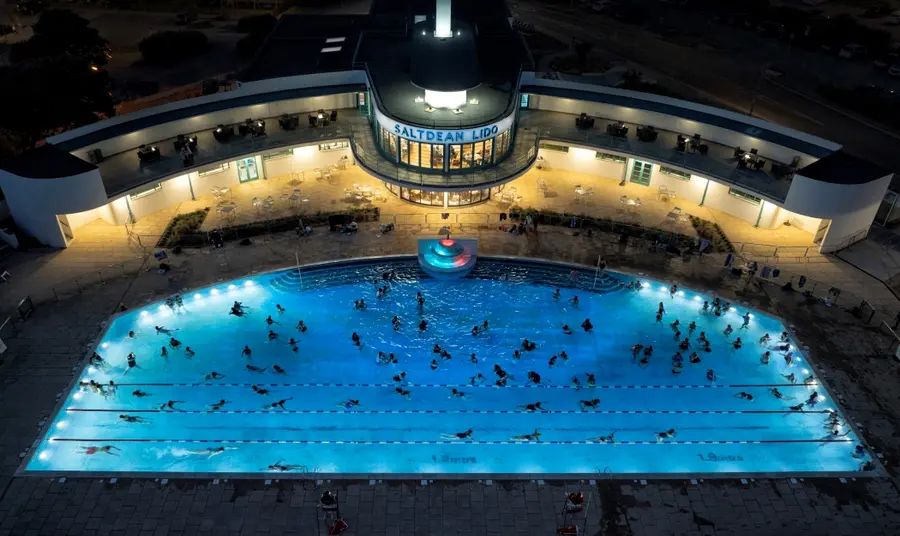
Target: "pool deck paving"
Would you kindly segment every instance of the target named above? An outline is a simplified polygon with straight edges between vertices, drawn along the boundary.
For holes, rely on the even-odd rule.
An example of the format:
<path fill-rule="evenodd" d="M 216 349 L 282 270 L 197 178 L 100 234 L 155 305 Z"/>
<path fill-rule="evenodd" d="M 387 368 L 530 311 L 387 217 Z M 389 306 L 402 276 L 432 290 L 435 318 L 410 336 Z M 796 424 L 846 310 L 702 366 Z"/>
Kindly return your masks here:
<path fill-rule="evenodd" d="M 683 261 L 648 252 L 614 250 L 607 235 L 575 236 L 567 229 L 541 227 L 540 233 L 517 236 L 499 232 L 480 232 L 479 254 L 530 257 L 593 265 L 601 252 L 610 260 L 610 268 L 680 282 L 691 289 L 716 291 L 723 297 L 783 316 L 818 367 L 818 373 L 886 467 L 881 477 L 865 478 L 756 479 L 742 482 L 737 478 L 704 480 L 672 479 L 643 481 L 598 474 L 595 481 L 516 481 L 499 478 L 491 482 L 472 480 L 322 482 L 290 479 L 220 480 L 191 478 L 137 479 L 23 477 L 14 475 L 34 443 L 110 315 L 121 301 L 131 308 L 188 288 L 295 264 L 295 251 L 303 264 L 343 258 L 414 253 L 416 240 L 435 231 L 399 231 L 379 237 L 368 224 L 356 235 L 347 236 L 317 232 L 302 240 L 287 232 L 247 246 L 228 243 L 222 258 L 209 248 L 171 256 L 172 271 L 164 276 L 147 269 L 86 288 L 75 296 L 36 302 L 37 309 L 27 321 L 18 323 L 0 366 L 0 536 L 82 534 L 163 535 L 326 534 L 317 517 L 316 502 L 325 488 L 339 492 L 342 515 L 351 526 L 346 535 L 555 534 L 566 492 L 581 491 L 591 499 L 586 515 L 575 519 L 591 535 L 895 535 L 900 533 L 900 495 L 895 467 L 900 456 L 900 392 L 896 388 L 898 364 L 888 357 L 891 341 L 873 326 L 865 326 L 838 306 L 812 305 L 773 286 L 731 278 L 723 269 L 719 254 Z"/>

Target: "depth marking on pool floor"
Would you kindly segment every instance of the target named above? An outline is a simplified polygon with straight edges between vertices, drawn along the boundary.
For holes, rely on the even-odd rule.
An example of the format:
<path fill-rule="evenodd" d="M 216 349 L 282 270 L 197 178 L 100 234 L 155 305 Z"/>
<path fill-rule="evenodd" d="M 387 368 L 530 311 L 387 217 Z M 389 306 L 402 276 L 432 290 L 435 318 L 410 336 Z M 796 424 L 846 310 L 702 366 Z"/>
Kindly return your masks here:
<path fill-rule="evenodd" d="M 718 445 L 735 444 L 815 443 L 850 443 L 853 439 L 806 439 L 719 441 L 617 441 L 613 442 L 589 441 L 531 441 L 527 440 L 485 441 L 469 440 L 471 441 L 453 440 L 436 441 L 426 440 L 364 441 L 342 440 L 238 440 L 224 439 L 220 440 L 206 439 L 142 439 L 138 438 L 126 439 L 51 438 L 50 438 L 49 442 L 71 442 L 90 443 L 94 442 L 109 443 L 201 443 L 224 444 L 339 444 L 362 445 L 435 445 L 458 444 L 493 445 L 521 445 L 525 444 L 538 445 L 663 445 L 680 444 L 684 445 L 703 444 L 714 444 Z"/>
<path fill-rule="evenodd" d="M 829 410 L 796 411 L 790 410 L 598 410 L 594 411 L 580 410 L 548 410 L 538 411 L 516 410 L 358 410 L 211 410 L 173 410 L 147 409 L 110 409 L 66 408 L 66 412 L 137 413 L 162 413 L 171 414 L 175 413 L 198 414 L 543 414 L 690 414 L 789 414 L 793 413 L 820 414 L 831 414 Z"/>
<path fill-rule="evenodd" d="M 250 387 L 254 385 L 262 387 L 345 387 L 356 388 L 360 387 L 379 388 L 411 387 L 466 388 L 495 388 L 493 384 L 486 383 L 477 385 L 465 384 L 406 384 L 396 383 L 374 384 L 363 383 L 357 384 L 311 383 L 307 384 L 297 383 L 205 383 L 120 383 L 115 385 L 122 387 L 140 386 L 177 387 Z M 765 387 L 811 387 L 815 385 L 801 383 L 797 384 L 785 383 L 787 384 L 741 384 L 719 385 L 712 384 L 696 385 L 601 385 L 574 387 L 570 385 L 533 384 L 517 385 L 508 385 L 503 388 L 542 388 L 582 390 L 599 389 L 680 389 L 703 388 L 742 388 Z"/>

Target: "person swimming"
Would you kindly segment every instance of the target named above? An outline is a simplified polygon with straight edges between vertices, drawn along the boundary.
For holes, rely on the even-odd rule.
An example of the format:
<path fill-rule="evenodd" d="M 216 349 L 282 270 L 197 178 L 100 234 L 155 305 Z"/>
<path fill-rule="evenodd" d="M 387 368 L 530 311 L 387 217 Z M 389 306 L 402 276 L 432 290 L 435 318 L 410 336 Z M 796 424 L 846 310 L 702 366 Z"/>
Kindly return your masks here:
<path fill-rule="evenodd" d="M 534 371 L 530 371 L 526 374 L 530 382 L 534 384 L 539 384 L 541 380 L 541 378 L 540 374 Z"/>
<path fill-rule="evenodd" d="M 769 351 L 765 351 L 762 355 L 760 359 L 760 363 L 766 365 L 768 365 L 770 361 L 771 354 Z"/>
<path fill-rule="evenodd" d="M 280 460 L 266 467 L 268 471 L 282 472 L 289 472 L 299 470 L 305 470 L 306 466 L 302 465 L 290 464 L 282 464 Z"/>
<path fill-rule="evenodd" d="M 562 330 L 565 335 L 572 335 L 573 333 L 572 331 L 567 324 L 566 324 L 562 326 Z"/>
<path fill-rule="evenodd" d="M 420 308 L 424 306 L 425 302 L 425 298 L 422 296 L 421 292 L 417 292 L 416 300 L 418 305 Z"/>
<path fill-rule="evenodd" d="M 552 297 L 554 300 L 558 300 L 561 296 L 561 292 L 559 288 L 556 288 L 554 292 L 552 296 Z"/>
<path fill-rule="evenodd" d="M 766 332 L 759 340 L 760 345 L 761 344 L 767 344 L 771 339 L 770 335 Z"/>
<path fill-rule="evenodd" d="M 95 351 L 91 357 L 90 356 L 89 363 L 90 365 L 100 367 L 102 368 L 106 366 L 105 360 Z"/>
<path fill-rule="evenodd" d="M 689 325 L 689 331 L 688 336 L 692 335 L 695 330 L 696 330 L 697 326 L 695 321 L 692 321 Z"/>
<path fill-rule="evenodd" d="M 125 414 L 120 414 L 119 417 L 120 420 L 126 423 L 148 423 L 152 421 L 139 416 L 133 416 Z"/>
<path fill-rule="evenodd" d="M 337 404 L 338 408 L 346 409 L 348 410 L 360 406 L 360 401 L 356 399 L 348 399 Z"/>
<path fill-rule="evenodd" d="M 659 302 L 658 306 L 657 315 L 661 316 L 665 314 L 666 311 L 663 302 Z"/>
<path fill-rule="evenodd" d="M 272 368 L 275 373 L 281 375 L 287 375 L 286 371 L 283 368 L 276 364 L 274 364 Z"/>
<path fill-rule="evenodd" d="M 707 380 L 714 382 L 717 378 L 715 373 L 713 369 L 708 369 L 706 374 Z"/>
<path fill-rule="evenodd" d="M 659 312 L 657 312 L 655 316 L 655 322 L 659 324 L 661 324 L 662 323 L 663 313 Z"/>
<path fill-rule="evenodd" d="M 792 406 L 788 408 L 793 411 L 798 411 L 803 412 L 803 408 L 805 404 L 805 403 L 800 402 L 802 403 Z"/>
<path fill-rule="evenodd" d="M 298 344 L 296 340 L 294 338 L 290 338 L 290 339 L 287 344 L 290 346 L 292 351 L 294 352 L 298 352 L 299 350 Z"/>
<path fill-rule="evenodd" d="M 816 404 L 819 400 L 819 396 L 817 392 L 818 391 L 813 391 L 813 392 L 808 398 L 806 402 L 806 404 L 811 406 Z"/>
<path fill-rule="evenodd" d="M 92 455 L 102 453 L 115 456 L 120 456 L 114 451 L 121 451 L 121 449 L 115 446 L 111 445 L 106 445 L 102 446 L 86 446 L 78 447 L 77 452 L 87 455 Z"/>
<path fill-rule="evenodd" d="M 270 390 L 262 388 L 254 384 L 252 386 L 251 384 L 251 389 L 257 394 L 264 396 L 266 396 L 270 394 Z"/>
<path fill-rule="evenodd" d="M 428 324 L 428 322 L 424 319 L 422 319 L 419 324 L 418 327 L 420 331 L 424 331 L 427 330 Z"/>
<path fill-rule="evenodd" d="M 528 412 L 534 412 L 543 411 L 544 409 L 541 402 L 532 403 L 518 406 L 516 407 L 519 409 Z"/>
<path fill-rule="evenodd" d="M 156 333 L 158 334 L 162 334 L 171 335 L 171 334 L 173 330 L 172 330 L 168 329 L 163 326 L 155 326 Z"/>
<path fill-rule="evenodd" d="M 279 408 L 283 410 L 287 410 L 284 405 L 287 401 L 293 400 L 293 397 L 288 397 L 290 398 L 282 399 L 272 403 L 268 403 L 261 408 L 265 410 Z"/>
<path fill-rule="evenodd" d="M 171 339 L 170 337 L 169 345 L 173 348 L 177 349 L 182 343 L 178 340 L 176 338 L 172 337 Z"/>
<path fill-rule="evenodd" d="M 195 354 L 194 350 L 191 349 L 188 345 L 185 349 L 185 355 L 187 358 L 191 358 L 195 356 Z"/>
<path fill-rule="evenodd" d="M 584 322 L 580 325 L 584 330 L 586 332 L 590 333 L 593 329 L 593 325 L 590 320 L 589 318 L 586 318 Z"/>
<path fill-rule="evenodd" d="M 225 405 L 229 403 L 230 402 L 224 399 L 221 399 L 221 400 L 215 403 L 208 406 L 211 411 L 220 411 Z"/>
<path fill-rule="evenodd" d="M 788 343 L 790 339 L 789 336 L 788 332 L 784 331 L 786 332 L 782 332 L 782 333 L 779 340 L 780 343 Z"/>
<path fill-rule="evenodd" d="M 264 373 L 267 369 L 269 367 L 262 367 L 264 368 L 257 367 L 249 364 L 245 364 L 245 369 L 251 372 L 257 373 L 260 374 Z"/>
<path fill-rule="evenodd" d="M 468 398 L 469 396 L 468 394 L 456 388 L 452 388 L 450 396 L 447 398 Z"/>
<path fill-rule="evenodd" d="M 595 398 L 590 400 L 580 400 L 578 403 L 581 410 L 584 411 L 589 408 L 595 410 L 600 403 L 600 398 Z"/>
<path fill-rule="evenodd" d="M 733 332 L 733 329 L 731 325 L 729 323 L 723 333 L 726 337 L 730 336 Z"/>
<path fill-rule="evenodd" d="M 784 359 L 785 363 L 788 367 L 792 365 L 792 352 L 789 351 L 788 353 L 784 355 Z"/>
<path fill-rule="evenodd" d="M 440 438 L 447 440 L 457 440 L 472 439 L 473 430 L 471 428 L 465 431 L 453 434 L 441 434 Z"/>
<path fill-rule="evenodd" d="M 670 298 L 674 298 L 675 294 L 679 291 L 678 290 L 677 284 L 674 284 L 669 287 Z"/>
<path fill-rule="evenodd" d="M 682 350 L 688 350 L 690 347 L 690 343 L 688 338 L 683 338 L 679 344 L 679 348 Z"/>
<path fill-rule="evenodd" d="M 435 371 L 439 369 L 439 365 L 435 358 L 433 359 L 430 364 L 430 367 L 432 371 Z"/>
<path fill-rule="evenodd" d="M 220 373 L 213 371 L 206 375 L 205 375 L 204 379 L 208 381 L 211 380 L 217 380 L 222 379 L 226 376 Z"/>
<path fill-rule="evenodd" d="M 140 398 L 150 396 L 150 393 L 145 392 L 139 389 L 136 390 L 132 392 L 132 396 Z"/>
<path fill-rule="evenodd" d="M 605 436 L 600 436 L 586 440 L 590 442 L 609 444 L 615 444 L 615 435 L 616 431 L 614 431 L 609 434 Z"/>
<path fill-rule="evenodd" d="M 569 301 L 572 305 L 577 307 L 579 304 L 579 297 L 576 295 L 574 295 Z"/>
<path fill-rule="evenodd" d="M 709 307 L 710 307 L 708 300 L 703 302 L 702 311 L 705 313 L 709 311 Z"/>
<path fill-rule="evenodd" d="M 677 319 L 671 323 L 670 324 L 670 328 L 674 331 L 678 331 L 680 325 L 680 321 Z"/>
<path fill-rule="evenodd" d="M 639 367 L 644 368 L 648 366 L 649 364 L 649 356 L 645 353 L 644 355 L 638 362 Z"/>
<path fill-rule="evenodd" d="M 539 441 L 541 433 L 537 428 L 530 434 L 524 434 L 510 437 L 510 441 L 526 442 L 535 441 Z"/>
<path fill-rule="evenodd" d="M 272 330 L 269 330 L 267 337 L 268 341 L 272 341 L 278 338 L 278 334 Z"/>
<path fill-rule="evenodd" d="M 286 309 L 279 304 L 276 304 L 276 309 L 278 314 L 281 315 L 285 313 L 286 311 Z"/>
<path fill-rule="evenodd" d="M 353 332 L 351 336 L 352 341 L 355 346 L 360 347 L 361 345 L 361 340 L 359 335 L 355 332 Z"/>
<path fill-rule="evenodd" d="M 512 356 L 514 360 L 520 360 L 521 358 L 521 354 L 519 350 L 518 349 L 514 350 L 514 351 Z"/>
<path fill-rule="evenodd" d="M 699 356 L 696 352 L 692 352 L 689 357 L 689 362 L 693 364 L 699 363 L 701 362 L 701 358 Z"/>
<path fill-rule="evenodd" d="M 588 388 L 592 388 L 596 387 L 595 375 L 591 373 L 586 373 L 586 381 Z"/>
<path fill-rule="evenodd" d="M 749 393 L 743 391 L 733 395 L 736 398 L 745 399 L 751 401 L 753 400 L 753 395 Z"/>
<path fill-rule="evenodd" d="M 675 429 L 671 429 L 661 432 L 657 432 L 656 435 L 657 442 L 661 442 L 667 439 L 670 439 L 676 437 L 676 433 Z"/>
<path fill-rule="evenodd" d="M 308 329 L 303 320 L 299 320 L 297 325 L 296 328 L 299 332 L 304 333 L 305 333 Z"/>
<path fill-rule="evenodd" d="M 406 375 L 407 375 L 405 371 L 404 371 L 393 376 L 393 381 L 397 383 L 404 383 L 406 379 Z"/>
<path fill-rule="evenodd" d="M 252 355 L 252 351 L 249 346 L 245 345 L 240 356 L 248 359 L 251 359 Z"/>
<path fill-rule="evenodd" d="M 783 375 L 784 378 L 792 384 L 796 384 L 796 377 L 794 373 L 792 373 L 787 375 Z"/>
<path fill-rule="evenodd" d="M 195 455 L 205 455 L 211 458 L 218 455 L 223 453 L 227 450 L 237 450 L 237 447 L 208 447 L 210 448 L 195 450 L 189 450 L 183 451 L 188 454 Z"/>
<path fill-rule="evenodd" d="M 733 345 L 734 349 L 740 349 L 742 346 L 742 341 L 740 337 L 739 337 L 734 341 Z"/>
<path fill-rule="evenodd" d="M 784 395 L 776 388 L 770 388 L 769 390 L 775 398 L 779 399 L 783 399 Z"/>
<path fill-rule="evenodd" d="M 166 347 L 164 345 L 161 349 L 160 355 L 163 357 L 168 357 L 168 352 Z"/>
<path fill-rule="evenodd" d="M 137 364 L 135 354 L 132 352 L 127 355 L 127 367 L 124 373 L 127 374 L 128 371 L 133 368 L 140 368 Z"/>
<path fill-rule="evenodd" d="M 396 387 L 393 392 L 397 394 L 410 400 L 411 400 L 411 391 L 407 390 L 404 389 L 400 387 Z"/>
<path fill-rule="evenodd" d="M 573 387 L 576 391 L 581 390 L 582 386 L 582 385 L 580 381 L 577 376 L 575 376 L 571 379 L 570 383 L 571 387 Z"/>
<path fill-rule="evenodd" d="M 128 338 L 135 338 L 136 336 L 135 331 L 131 330 L 128 334 Z"/>
<path fill-rule="evenodd" d="M 267 325 L 270 326 L 274 324 L 280 324 L 280 322 L 275 321 L 270 314 L 265 320 Z"/>
<path fill-rule="evenodd" d="M 631 350 L 633 358 L 633 362 L 636 360 L 637 356 L 641 351 L 644 347 L 642 344 L 636 344 L 632 346 Z"/>
<path fill-rule="evenodd" d="M 395 315 L 392 319 L 392 327 L 394 331 L 399 331 L 401 324 L 399 317 Z"/>
<path fill-rule="evenodd" d="M 478 364 L 478 359 L 476 354 L 475 353 L 471 353 L 470 356 L 470 363 L 474 364 Z"/>
<path fill-rule="evenodd" d="M 477 375 L 470 378 L 470 385 L 479 385 L 485 382 L 486 378 L 480 373 L 477 374 Z"/>
<path fill-rule="evenodd" d="M 160 406 L 159 409 L 161 411 L 166 411 L 170 410 L 177 411 L 183 411 L 179 408 L 175 407 L 177 403 L 178 404 L 183 403 L 186 401 L 174 400 L 170 400 Z"/>

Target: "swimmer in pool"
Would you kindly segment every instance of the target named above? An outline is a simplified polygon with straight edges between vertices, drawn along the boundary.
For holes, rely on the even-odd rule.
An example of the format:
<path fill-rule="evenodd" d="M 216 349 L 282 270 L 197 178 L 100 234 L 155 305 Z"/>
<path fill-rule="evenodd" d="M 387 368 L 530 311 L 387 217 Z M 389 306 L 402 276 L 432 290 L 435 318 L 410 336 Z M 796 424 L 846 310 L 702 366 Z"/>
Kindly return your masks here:
<path fill-rule="evenodd" d="M 139 389 L 132 392 L 132 396 L 140 398 L 150 396 L 150 393 L 145 392 Z"/>
<path fill-rule="evenodd" d="M 265 320 L 267 325 L 267 326 L 271 326 L 273 324 L 280 324 L 280 322 L 275 321 L 270 314 Z"/>
<path fill-rule="evenodd" d="M 204 377 L 205 381 L 222 379 L 226 376 L 224 375 L 214 371 L 212 371 Z"/>
<path fill-rule="evenodd" d="M 742 316 L 743 322 L 741 329 L 747 329 L 749 328 L 749 324 L 751 317 L 749 311 Z"/>
<path fill-rule="evenodd" d="M 470 362 L 473 364 L 478 364 L 477 354 L 473 353 L 471 354 L 470 355 Z"/>
<path fill-rule="evenodd" d="M 260 374 L 264 373 L 267 369 L 269 367 L 263 367 L 261 368 L 249 364 L 245 365 L 245 367 L 248 371 Z"/>
<path fill-rule="evenodd" d="M 670 429 L 663 432 L 657 432 L 656 437 L 657 442 L 662 442 L 667 439 L 670 439 L 676 437 L 676 433 L 675 429 Z"/>
<path fill-rule="evenodd" d="M 530 371 L 526 374 L 530 382 L 534 384 L 539 384 L 541 380 L 541 378 L 540 374 L 534 371 Z"/>
<path fill-rule="evenodd" d="M 527 412 L 534 412 L 543 411 L 542 402 L 536 402 L 528 404 L 524 405 L 518 406 L 516 408 Z"/>
<path fill-rule="evenodd" d="M 600 402 L 599 398 L 588 400 L 580 400 L 578 403 L 582 412 L 589 408 L 592 409 L 596 409 Z"/>
<path fill-rule="evenodd" d="M 211 411 L 218 411 L 222 409 L 225 405 L 229 403 L 229 401 L 228 401 L 224 399 L 221 400 L 208 406 Z"/>
<path fill-rule="evenodd" d="M 404 371 L 405 372 L 400 372 L 400 373 L 393 376 L 393 381 L 397 383 L 405 383 L 406 377 L 406 372 Z"/>
<path fill-rule="evenodd" d="M 418 307 L 421 308 L 423 307 L 425 303 L 425 299 L 422 295 L 421 292 L 417 292 L 417 294 L 416 298 Z"/>
<path fill-rule="evenodd" d="M 496 388 L 505 387 L 507 386 L 507 383 L 508 377 L 503 377 L 495 381 L 495 386 Z"/>
<path fill-rule="evenodd" d="M 401 324 L 398 316 L 395 315 L 392 319 L 392 326 L 394 331 L 399 331 Z"/>
<path fill-rule="evenodd" d="M 631 350 L 633 358 L 632 361 L 634 362 L 637 358 L 638 355 L 644 347 L 642 344 L 636 344 L 632 346 Z"/>
<path fill-rule="evenodd" d="M 665 314 L 665 307 L 663 303 L 664 302 L 659 302 L 658 307 L 657 314 L 661 316 Z"/>
<path fill-rule="evenodd" d="M 267 389 L 261 388 L 254 384 L 250 387 L 255 393 L 260 395 L 265 396 L 269 395 L 270 391 Z"/>
<path fill-rule="evenodd" d="M 353 408 L 360 407 L 360 401 L 356 399 L 348 399 L 337 404 L 337 407 L 348 410 Z"/>
<path fill-rule="evenodd" d="M 682 350 L 688 350 L 690 347 L 690 343 L 688 338 L 684 338 L 679 344 L 679 348 Z"/>
<path fill-rule="evenodd" d="M 510 441 L 528 442 L 533 441 L 539 441 L 541 435 L 538 429 L 535 429 L 533 433 L 514 436 L 510 437 Z"/>
<path fill-rule="evenodd" d="M 785 363 L 788 367 L 792 365 L 792 352 L 789 351 L 788 353 L 784 355 L 784 359 Z"/>
<path fill-rule="evenodd" d="M 804 379 L 804 384 L 808 385 L 812 385 L 816 383 L 816 379 L 812 374 Z"/>
<path fill-rule="evenodd" d="M 273 340 L 277 339 L 278 335 L 277 333 L 271 330 L 269 330 L 267 337 L 269 341 L 273 341 Z"/>
<path fill-rule="evenodd" d="M 274 373 L 281 375 L 287 375 L 286 371 L 283 368 L 276 364 L 274 364 L 272 368 L 273 368 Z"/>
<path fill-rule="evenodd" d="M 863 445 L 859 444 L 855 446 L 854 450 L 851 454 L 851 456 L 858 459 L 864 457 L 866 453 L 865 454 L 865 449 Z"/>
<path fill-rule="evenodd" d="M 297 325 L 296 328 L 299 332 L 304 333 L 307 331 L 307 326 L 305 325 L 303 320 L 300 320 Z"/>
<path fill-rule="evenodd" d="M 706 336 L 705 331 L 701 331 L 699 336 L 698 339 L 699 342 L 704 343 L 708 341 L 708 340 Z"/>
<path fill-rule="evenodd" d="M 793 411 L 798 411 L 803 412 L 804 403 L 802 403 L 792 406 L 788 407 Z"/>
<path fill-rule="evenodd" d="M 591 373 L 586 373 L 586 380 L 587 386 L 588 388 L 592 388 L 596 387 L 595 375 Z"/>
<path fill-rule="evenodd" d="M 485 382 L 486 378 L 480 373 L 477 374 L 477 375 L 470 378 L 470 385 L 479 385 Z"/>
<path fill-rule="evenodd" d="M 709 303 L 708 301 L 704 301 L 702 308 L 703 313 L 707 313 L 709 310 Z"/>
<path fill-rule="evenodd" d="M 163 326 L 155 326 L 156 333 L 159 334 L 164 334 L 169 335 L 171 334 L 173 330 L 168 329 Z"/>
<path fill-rule="evenodd" d="M 513 356 L 512 356 L 514 360 L 520 360 L 521 358 L 521 354 L 519 350 L 517 349 L 513 351 Z"/>
<path fill-rule="evenodd" d="M 694 364 L 699 363 L 701 362 L 701 358 L 699 356 L 696 352 L 692 352 L 689 357 L 689 359 L 690 363 Z"/>
<path fill-rule="evenodd" d="M 740 337 L 739 337 L 734 341 L 733 345 L 734 349 L 739 349 L 741 348 L 743 343 Z"/>
<path fill-rule="evenodd" d="M 248 359 L 251 359 L 252 355 L 252 351 L 248 345 L 245 345 L 240 356 Z"/>
<path fill-rule="evenodd" d="M 792 373 L 787 375 L 783 375 L 784 378 L 792 384 L 796 384 L 796 378 L 794 373 Z"/>
<path fill-rule="evenodd" d="M 351 336 L 351 340 L 352 340 L 354 345 L 358 347 L 361 346 L 361 340 L 359 335 L 355 332 L 353 332 Z"/>
<path fill-rule="evenodd" d="M 185 355 L 187 358 L 191 358 L 195 356 L 195 353 L 188 345 L 185 349 Z"/>
<path fill-rule="evenodd" d="M 106 361 L 97 353 L 95 351 L 89 360 L 89 365 L 96 366 L 102 368 L 106 366 Z"/>
<path fill-rule="evenodd" d="M 422 319 L 419 324 L 418 327 L 420 331 L 424 331 L 427 330 L 428 324 L 428 322 L 424 319 Z"/>
<path fill-rule="evenodd" d="M 677 331 L 679 330 L 680 322 L 677 318 L 674 322 L 670 323 L 670 326 L 673 331 Z"/>
<path fill-rule="evenodd" d="M 110 445 L 99 446 L 101 447 L 93 446 L 85 447 L 83 446 L 78 448 L 77 452 L 87 455 L 92 455 L 102 453 L 115 456 L 119 456 L 120 455 L 113 451 L 121 451 L 121 449 L 117 447 Z"/>
<path fill-rule="evenodd" d="M 287 342 L 293 352 L 298 352 L 299 350 L 297 341 L 293 338 L 289 338 L 291 339 Z"/>
<path fill-rule="evenodd" d="M 696 322 L 692 321 L 689 325 L 689 332 L 688 334 L 689 336 L 693 334 L 697 327 Z"/>
<path fill-rule="evenodd" d="M 733 329 L 731 325 L 729 323 L 723 333 L 726 337 L 730 336 L 733 332 Z"/>
<path fill-rule="evenodd" d="M 560 298 L 561 294 L 561 292 L 559 288 L 557 288 L 554 292 L 552 297 L 554 300 L 558 300 Z"/>
<path fill-rule="evenodd" d="M 706 374 L 707 380 L 714 382 L 717 378 L 715 373 L 713 369 L 708 369 Z"/>
<path fill-rule="evenodd" d="M 775 398 L 779 399 L 783 399 L 784 395 L 776 388 L 770 388 L 769 390 Z"/>
<path fill-rule="evenodd" d="M 588 317 L 586 319 L 581 325 L 585 332 L 590 333 L 593 329 L 593 325 Z"/>
<path fill-rule="evenodd" d="M 643 349 L 643 354 L 645 358 L 648 358 L 652 356 L 653 352 L 654 349 L 652 345 Z"/>
<path fill-rule="evenodd" d="M 766 332 L 759 340 L 760 345 L 761 344 L 768 344 L 771 339 L 770 335 Z"/>
<path fill-rule="evenodd" d="M 279 408 L 283 410 L 287 410 L 284 405 L 287 401 L 293 400 L 293 396 L 288 398 L 279 400 L 275 402 L 264 405 L 262 409 L 266 410 Z"/>
<path fill-rule="evenodd" d="M 661 324 L 663 315 L 661 312 L 657 312 L 655 318 L 656 323 Z"/>
<path fill-rule="evenodd" d="M 647 354 L 644 354 L 644 355 L 638 362 L 639 367 L 644 368 L 648 366 L 649 364 L 649 358 Z"/>
<path fill-rule="evenodd" d="M 128 332 L 128 338 L 135 338 L 136 336 L 135 332 L 133 330 Z"/>
<path fill-rule="evenodd" d="M 237 447 L 210 447 L 210 448 L 195 450 L 188 450 L 184 452 L 194 455 L 205 455 L 211 458 L 218 455 L 223 453 L 227 450 L 237 450 Z"/>
<path fill-rule="evenodd" d="M 760 359 L 760 363 L 764 365 L 768 365 L 769 364 L 771 355 L 769 351 L 765 351 L 762 355 Z"/>
<path fill-rule="evenodd" d="M 586 441 L 591 442 L 609 444 L 614 444 L 615 440 L 614 438 L 616 431 L 614 431 L 609 434 L 605 436 L 601 436 L 589 439 Z"/>
<path fill-rule="evenodd" d="M 453 388 L 452 387 L 450 396 L 447 398 L 469 398 L 468 394 L 455 388 Z"/>
<path fill-rule="evenodd" d="M 166 411 L 170 410 L 177 411 L 183 411 L 179 408 L 175 407 L 176 404 L 184 403 L 184 401 L 176 400 L 170 400 L 159 407 L 159 411 Z"/>
<path fill-rule="evenodd" d="M 160 355 L 163 357 L 168 357 L 168 352 L 166 347 L 164 345 L 161 349 Z"/>
<path fill-rule="evenodd" d="M 281 315 L 286 312 L 286 309 L 279 304 L 276 304 L 276 309 L 278 314 Z"/>
<path fill-rule="evenodd" d="M 572 331 L 567 324 L 562 326 L 562 330 L 565 335 L 572 335 L 573 333 Z"/>
<path fill-rule="evenodd" d="M 579 299 L 577 295 L 575 295 L 569 300 L 572 305 L 576 307 L 579 305 Z"/>
<path fill-rule="evenodd" d="M 789 334 L 785 331 L 786 332 L 782 332 L 782 333 L 779 340 L 780 343 L 788 343 L 790 339 L 789 338 Z"/>
<path fill-rule="evenodd" d="M 410 400 L 411 400 L 411 391 L 402 389 L 401 387 L 396 387 L 393 392 Z"/>
<path fill-rule="evenodd" d="M 125 414 L 120 414 L 119 417 L 120 420 L 127 423 L 148 423 L 152 421 L 139 416 L 133 416 Z"/>
<path fill-rule="evenodd" d="M 441 434 L 441 438 L 447 440 L 457 440 L 472 439 L 473 430 L 471 428 L 463 432 L 452 434 Z"/>
<path fill-rule="evenodd" d="M 735 396 L 733 397 L 752 401 L 754 397 L 750 394 L 742 391 L 732 396 Z"/>
<path fill-rule="evenodd" d="M 818 402 L 819 398 L 818 394 L 815 390 L 808 398 L 806 402 L 807 405 L 814 405 Z"/>
<path fill-rule="evenodd" d="M 677 284 L 672 284 L 674 285 L 671 285 L 669 290 L 670 296 L 670 298 L 674 298 L 674 297 L 678 290 Z"/>
<path fill-rule="evenodd" d="M 299 470 L 305 470 L 306 466 L 302 465 L 290 464 L 282 464 L 280 460 L 270 465 L 266 469 L 270 471 L 281 472 L 289 472 Z"/>
<path fill-rule="evenodd" d="M 439 369 L 439 365 L 437 361 L 434 359 L 433 359 L 430 364 L 430 367 L 432 371 L 435 371 Z"/>

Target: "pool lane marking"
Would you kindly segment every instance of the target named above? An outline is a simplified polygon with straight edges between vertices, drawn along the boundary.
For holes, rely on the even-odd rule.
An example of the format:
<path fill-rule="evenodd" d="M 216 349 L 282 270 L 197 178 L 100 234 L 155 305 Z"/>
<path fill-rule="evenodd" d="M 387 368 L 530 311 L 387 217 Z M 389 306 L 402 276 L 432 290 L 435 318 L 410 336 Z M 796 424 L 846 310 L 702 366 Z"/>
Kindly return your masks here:
<path fill-rule="evenodd" d="M 854 439 L 800 439 L 768 440 L 676 441 L 671 440 L 661 441 L 617 441 L 613 443 L 607 443 L 588 441 L 499 441 L 407 440 L 370 441 L 360 440 L 278 440 L 186 439 L 112 438 L 106 439 L 70 438 L 51 438 L 49 442 L 106 443 L 166 443 L 241 444 L 308 444 L 339 445 L 343 444 L 360 445 L 445 445 L 449 444 L 460 445 L 464 444 L 485 445 L 605 445 L 706 445 L 812 443 L 853 443 Z"/>
<path fill-rule="evenodd" d="M 826 410 L 803 411 L 783 410 L 597 410 L 593 411 L 573 410 L 552 410 L 536 411 L 514 410 L 339 410 L 190 410 L 128 409 L 108 409 L 66 408 L 66 412 L 81 412 L 120 413 L 124 414 L 137 413 L 152 413 L 221 414 L 543 414 L 674 414 L 678 415 L 689 414 L 789 414 L 793 413 L 820 414 L 832 413 Z"/>
<path fill-rule="evenodd" d="M 261 387 L 300 387 L 304 388 L 325 387 L 350 388 L 394 388 L 399 386 L 409 388 L 495 388 L 495 385 L 486 383 L 477 385 L 465 384 L 410 384 L 388 383 L 383 384 L 351 383 L 347 384 L 315 383 L 306 384 L 294 383 L 205 383 L 123 383 L 115 384 L 119 387 L 144 386 L 153 387 L 250 387 L 254 385 Z M 508 385 L 503 388 L 536 388 L 569 389 L 578 391 L 596 389 L 684 389 L 707 388 L 730 388 L 779 387 L 783 388 L 794 387 L 813 387 L 812 385 L 787 383 L 789 384 L 746 384 L 724 385 L 711 384 L 695 385 L 597 385 L 593 387 L 581 386 L 540 384 Z"/>

